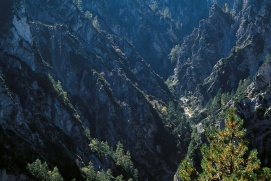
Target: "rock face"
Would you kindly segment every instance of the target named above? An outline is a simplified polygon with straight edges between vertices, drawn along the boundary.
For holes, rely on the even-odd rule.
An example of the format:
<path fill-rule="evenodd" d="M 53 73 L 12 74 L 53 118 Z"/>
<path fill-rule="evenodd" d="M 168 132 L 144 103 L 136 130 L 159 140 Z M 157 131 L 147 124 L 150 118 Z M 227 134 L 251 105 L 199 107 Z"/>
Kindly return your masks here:
<path fill-rule="evenodd" d="M 229 91 L 237 87 L 240 80 L 242 80 L 248 77 L 251 79 L 256 75 L 260 64 L 264 61 L 265 57 L 270 51 L 270 14 L 268 10 L 270 3 L 266 1 L 260 3 L 252 1 L 234 1 L 233 8 L 228 11 L 221 9 L 218 5 L 214 4 L 210 9 L 209 18 L 199 22 L 199 27 L 193 30 L 192 34 L 186 37 L 177 54 L 177 63 L 172 80 L 175 84 L 175 89 L 180 95 L 184 95 L 184 91 L 193 91 L 200 90 L 208 101 L 210 95 L 215 96 L 218 90 Z"/>
<path fill-rule="evenodd" d="M 206 116 L 201 116 L 209 109 L 207 102 L 211 103 L 219 97 L 219 106 L 216 111 L 210 113 L 219 117 L 224 110 L 221 105 L 228 107 L 232 105 L 237 107 L 240 115 L 244 120 L 244 125 L 247 129 L 247 134 L 251 141 L 250 148 L 257 148 L 263 165 L 270 167 L 270 154 L 266 151 L 270 149 L 270 142 L 268 138 L 270 135 L 269 127 L 270 121 L 270 61 L 271 15 L 269 10 L 271 7 L 270 1 L 260 1 L 254 0 L 248 1 L 237 0 L 233 1 L 228 1 L 231 7 L 228 11 L 224 8 L 215 4 L 211 7 L 208 19 L 200 21 L 198 28 L 195 28 L 191 34 L 185 38 L 175 56 L 177 63 L 173 74 L 168 81 L 170 86 L 187 102 L 196 99 L 198 104 L 191 105 L 185 104 L 193 108 L 194 112 L 187 111 L 187 115 L 193 118 L 198 117 L 194 123 L 196 128 L 199 124 L 209 124 L 210 119 Z M 227 102 L 223 102 L 220 98 L 222 94 L 234 95 Z M 217 120 L 211 120 L 212 123 L 219 124 Z M 239 95 L 238 92 L 242 92 L 246 94 Z M 198 138 L 198 142 L 205 141 Z M 200 114 L 196 111 L 201 108 Z M 177 174 L 175 180 L 179 179 Z M 246 86 L 244 82 L 248 83 Z"/>
<path fill-rule="evenodd" d="M 97 170 L 111 168 L 112 162 L 100 157 L 89 149 L 89 141 L 84 132 L 89 131 L 91 137 L 107 141 L 113 148 L 119 140 L 131 154 L 134 164 L 139 170 L 139 180 L 171 180 L 180 160 L 177 159 L 176 140 L 162 122 L 167 121 L 163 115 L 170 101 L 177 105 L 180 101 L 189 118 L 193 116 L 196 111 L 202 108 L 219 93 L 235 91 L 239 86 L 240 80 L 249 80 L 249 86 L 245 88 L 248 96 L 235 104 L 245 120 L 249 135 L 252 140 L 252 147 L 258 148 L 264 164 L 271 165 L 268 151 L 271 144 L 268 139 L 270 119 L 270 85 L 271 67 L 270 62 L 271 18 L 271 2 L 267 0 L 260 1 L 254 0 L 231 0 L 207 1 L 190 0 L 170 1 L 137 0 L 109 1 L 95 0 L 85 1 L 77 0 L 17 1 L 11 0 L 7 2 L 0 1 L 0 23 L 0 161 L 0 172 L 3 179 L 30 179 L 26 169 L 26 164 L 38 158 L 45 160 L 52 166 L 57 166 L 66 180 L 76 179 L 83 180 L 78 164 L 92 162 Z M 202 132 L 206 115 L 202 114 L 192 125 Z M 187 148 L 182 148 L 181 152 L 186 152 Z M 169 77 L 167 84 L 163 80 Z M 194 101 L 198 104 L 188 105 Z M 229 101 L 228 105 L 235 101 Z M 172 56 L 170 61 L 168 56 Z"/>
<path fill-rule="evenodd" d="M 210 14 L 208 19 L 199 21 L 199 27 L 193 30 L 192 34 L 186 37 L 178 53 L 177 65 L 175 69 L 174 76 L 175 81 L 180 83 L 177 89 L 176 88 L 177 92 L 182 92 L 185 90 L 194 91 L 197 86 L 201 84 L 207 76 L 211 73 L 214 66 L 220 58 L 225 56 L 229 53 L 232 46 L 234 45 L 235 39 L 231 31 L 231 27 L 233 23 L 233 19 L 231 17 L 229 13 L 224 13 L 218 5 L 214 4 L 210 10 Z"/>
<path fill-rule="evenodd" d="M 267 62 L 265 62 L 261 65 L 255 78 L 249 86 L 247 90 L 248 93 L 253 96 L 245 98 L 237 105 L 238 109 L 241 113 L 247 127 L 248 136 L 252 141 L 251 145 L 253 148 L 257 148 L 260 157 L 263 165 L 270 167 L 271 163 L 270 152 L 269 153 L 271 143 L 269 138 L 270 136 L 270 132 L 269 128 L 271 124 L 271 108 L 270 110 L 271 104 L 271 86 L 270 82 L 271 74 L 271 66 L 270 59 L 267 59 Z"/>
<path fill-rule="evenodd" d="M 99 6 L 108 7 L 112 4 L 103 4 L 99 1 L 92 4 L 97 14 L 93 18 L 72 1 L 66 1 L 12 1 L 7 4 L 8 18 L 5 22 L 5 28 L 1 29 L 0 50 L 0 72 L 1 80 L 0 84 L 1 100 L 0 118 L 1 152 L 1 168 L 7 169 L 8 173 L 25 172 L 26 163 L 40 157 L 45 160 L 51 165 L 58 166 L 65 179 L 71 179 L 83 180 L 78 167 L 78 161 L 86 163 L 93 161 L 96 168 L 101 167 L 108 168 L 107 163 L 102 160 L 98 161 L 96 157 L 90 150 L 88 146 L 89 141 L 84 134 L 85 129 L 89 129 L 92 137 L 107 141 L 113 147 L 119 141 L 124 144 L 126 149 L 130 151 L 136 166 L 139 170 L 139 180 L 149 179 L 158 180 L 172 177 L 178 163 L 174 158 L 177 152 L 175 146 L 175 139 L 165 130 L 159 111 L 154 108 L 149 97 L 153 97 L 160 105 L 176 99 L 161 77 L 157 75 L 139 54 L 132 44 L 124 37 L 117 36 L 115 32 L 108 33 L 112 27 L 105 27 L 107 23 L 102 24 L 102 18 L 108 18 L 99 16 Z M 102 16 L 106 12 L 100 12 Z M 84 7 L 88 7 L 87 3 Z"/>
<path fill-rule="evenodd" d="M 172 73 L 172 66 L 167 57 L 172 47 L 181 42 L 183 37 L 189 33 L 198 23 L 200 19 L 207 17 L 210 2 L 205 0 L 200 2 L 193 0 L 182 0 L 177 2 L 165 1 L 136 0 L 134 1 L 100 1 L 95 0 L 84 2 L 79 6 L 82 12 L 91 12 L 92 16 L 96 18 L 99 22 L 99 26 L 107 33 L 113 34 L 118 36 L 125 37 L 136 49 L 139 53 L 154 70 L 160 75 L 166 78 Z M 120 44 L 121 49 L 126 46 L 124 45 Z"/>

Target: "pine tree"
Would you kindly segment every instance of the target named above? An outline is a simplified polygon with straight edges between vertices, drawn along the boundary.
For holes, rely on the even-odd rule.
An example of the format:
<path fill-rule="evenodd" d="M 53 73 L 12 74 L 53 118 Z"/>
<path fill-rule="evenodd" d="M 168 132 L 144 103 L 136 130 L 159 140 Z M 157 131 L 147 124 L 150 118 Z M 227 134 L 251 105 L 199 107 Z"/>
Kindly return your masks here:
<path fill-rule="evenodd" d="M 96 176 L 96 175 L 93 164 L 92 162 L 89 162 L 89 165 L 86 167 L 81 168 L 82 171 L 85 176 L 86 180 L 87 181 L 94 181 L 94 180 Z"/>
<path fill-rule="evenodd" d="M 196 170 L 193 166 L 193 162 L 187 157 L 182 161 L 181 166 L 179 170 L 179 174 L 182 180 L 188 181 L 195 180 L 192 178 L 196 178 L 198 176 L 198 172 Z"/>
<path fill-rule="evenodd" d="M 57 167 L 53 167 L 55 168 L 51 171 L 48 171 L 48 177 L 50 181 L 63 181 L 63 179 L 60 173 L 59 172 L 58 168 Z"/>
<path fill-rule="evenodd" d="M 245 131 L 242 127 L 243 121 L 234 114 L 234 110 L 230 110 L 226 118 L 225 123 L 225 128 L 221 130 L 213 130 L 206 133 L 207 138 L 209 143 L 202 146 L 201 151 L 203 158 L 201 163 L 202 171 L 195 180 L 205 181 L 206 180 L 227 180 L 231 181 L 236 180 L 271 180 L 270 168 L 261 168 L 260 161 L 257 157 L 257 151 L 253 150 L 248 153 L 248 148 L 244 139 Z M 191 180 L 194 170 L 193 165 L 186 159 L 182 162 L 181 167 L 179 172 L 182 179 L 187 180 Z"/>
<path fill-rule="evenodd" d="M 42 163 L 38 158 L 36 161 L 30 164 L 29 162 L 27 165 L 27 169 L 37 180 L 46 181 L 63 181 L 63 179 L 60 174 L 57 167 L 54 167 L 52 171 L 49 170 L 48 165 L 46 162 Z"/>
<path fill-rule="evenodd" d="M 111 181 L 113 179 L 112 172 L 109 168 L 106 172 L 102 170 L 97 172 L 96 179 L 98 181 Z"/>
<path fill-rule="evenodd" d="M 48 166 L 46 162 L 42 163 L 41 160 L 37 159 L 36 161 L 30 164 L 29 162 L 27 165 L 27 170 L 35 177 L 40 179 L 41 180 L 46 180 L 48 171 L 49 170 Z"/>

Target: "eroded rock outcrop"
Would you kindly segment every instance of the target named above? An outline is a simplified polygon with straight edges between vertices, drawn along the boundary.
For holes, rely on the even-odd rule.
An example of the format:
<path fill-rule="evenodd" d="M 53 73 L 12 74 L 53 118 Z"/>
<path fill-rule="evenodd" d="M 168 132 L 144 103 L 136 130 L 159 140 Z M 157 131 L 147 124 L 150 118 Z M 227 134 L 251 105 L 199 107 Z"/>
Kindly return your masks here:
<path fill-rule="evenodd" d="M 159 111 L 154 108 L 148 97 L 151 96 L 161 104 L 176 99 L 159 75 L 158 76 L 125 38 L 119 37 L 105 33 L 102 29 L 102 24 L 97 25 L 96 19 L 90 19 L 84 15 L 72 1 L 41 1 L 13 2 L 10 6 L 11 13 L 9 26 L 2 35 L 0 43 L 1 47 L 0 59 L 1 65 L 1 136 L 3 143 L 1 149 L 3 161 L 1 166 L 10 172 L 25 171 L 26 163 L 41 157 L 51 165 L 57 166 L 66 179 L 76 178 L 82 180 L 78 166 L 78 162 L 87 163 L 92 160 L 96 168 L 101 167 L 108 168 L 108 163 L 103 160 L 97 161 L 97 157 L 91 152 L 88 146 L 88 140 L 84 134 L 85 129 L 89 129 L 91 136 L 107 141 L 113 147 L 118 141 L 122 142 L 129 151 L 140 173 L 139 178 L 144 179 L 150 178 L 155 179 L 172 176 L 177 164 L 173 158 L 176 153 L 174 139 L 165 129 Z M 14 163 L 14 167 L 9 166 L 9 162 Z"/>

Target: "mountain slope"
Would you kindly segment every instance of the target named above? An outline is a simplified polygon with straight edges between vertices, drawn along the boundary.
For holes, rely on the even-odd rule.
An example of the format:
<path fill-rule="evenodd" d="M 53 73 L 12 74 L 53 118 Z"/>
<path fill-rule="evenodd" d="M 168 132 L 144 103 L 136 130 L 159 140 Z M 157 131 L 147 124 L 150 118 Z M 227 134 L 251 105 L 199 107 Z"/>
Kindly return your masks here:
<path fill-rule="evenodd" d="M 57 166 L 66 180 L 84 180 L 80 169 L 91 160 L 96 170 L 112 169 L 113 175 L 122 174 L 127 175 L 110 157 L 96 153 L 89 148 L 89 137 L 105 141 L 114 149 L 119 141 L 131 154 L 132 161 L 139 172 L 139 180 L 171 180 L 181 160 L 186 153 L 193 155 L 195 162 L 200 168 L 198 147 L 205 141 L 202 135 L 207 127 L 213 125 L 220 127 L 225 110 L 232 105 L 238 109 L 238 113 L 245 121 L 245 125 L 248 131 L 247 137 L 251 139 L 250 148 L 258 148 L 263 165 L 270 166 L 269 152 L 270 98 L 270 16 L 271 3 L 267 0 L 261 1 L 232 0 L 206 1 L 189 0 L 173 1 L 150 1 L 146 0 L 122 1 L 41 0 L 35 1 L 0 1 L 0 12 L 6 16 L 0 16 L 0 143 L 0 168 L 2 174 L 9 179 L 22 180 L 32 179 L 26 169 L 26 164 L 38 158 L 48 162 L 50 167 Z M 168 78 L 167 84 L 163 81 Z"/>
<path fill-rule="evenodd" d="M 264 166 L 270 167 L 269 155 L 267 152 L 270 144 L 267 138 L 269 134 L 270 80 L 270 71 L 269 67 L 270 55 L 270 15 L 269 11 L 271 4 L 269 1 L 244 1 L 236 0 L 231 2 L 233 6 L 229 11 L 214 4 L 210 11 L 209 18 L 202 20 L 197 28 L 186 38 L 176 53 L 175 57 L 177 61 L 177 65 L 175 69 L 175 73 L 168 81 L 169 85 L 179 94 L 184 105 L 186 113 L 190 119 L 191 124 L 194 129 L 193 138 L 189 147 L 189 156 L 194 154 L 193 159 L 198 169 L 200 164 L 201 156 L 198 149 L 205 140 L 203 134 L 208 127 L 213 126 L 219 128 L 223 127 L 223 118 L 228 107 L 233 106 L 237 108 L 239 116 L 244 120 L 247 130 L 247 136 L 251 141 L 250 149 L 255 148 L 259 151 L 259 155 Z"/>
<path fill-rule="evenodd" d="M 165 129 L 158 109 L 153 108 L 153 101 L 157 105 L 162 105 L 175 98 L 163 81 L 145 62 L 130 43 L 123 38 L 108 34 L 101 30 L 95 19 L 90 19 L 85 16 L 72 1 L 36 1 L 14 2 L 8 7 L 13 15 L 9 17 L 8 25 L 1 37 L 1 96 L 1 134 L 3 138 L 9 138 L 9 142 L 4 142 L 1 152 L 2 168 L 6 168 L 10 172 L 24 171 L 27 163 L 39 157 L 44 159 L 51 165 L 58 166 L 61 172 L 66 179 L 76 178 L 82 180 L 78 166 L 78 161 L 84 163 L 93 162 L 96 168 L 103 166 L 107 168 L 109 163 L 102 159 L 97 161 L 98 156 L 91 152 L 88 146 L 89 141 L 84 134 L 85 130 L 90 130 L 90 136 L 105 140 L 113 147 L 119 141 L 130 151 L 133 159 L 140 172 L 139 179 L 148 178 L 156 179 L 173 174 L 177 164 L 171 156 L 176 155 L 175 143 L 174 139 Z M 119 45 L 125 45 L 123 51 Z M 20 152 L 21 147 L 28 147 Z M 10 161 L 14 166 L 8 165 Z M 16 140 L 23 140 L 18 143 Z"/>

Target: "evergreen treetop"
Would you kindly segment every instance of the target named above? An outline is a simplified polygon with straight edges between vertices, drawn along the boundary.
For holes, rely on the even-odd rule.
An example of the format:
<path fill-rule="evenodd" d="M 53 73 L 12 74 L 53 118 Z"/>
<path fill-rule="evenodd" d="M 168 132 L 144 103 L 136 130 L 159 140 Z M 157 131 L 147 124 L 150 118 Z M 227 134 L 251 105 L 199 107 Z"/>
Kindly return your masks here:
<path fill-rule="evenodd" d="M 248 148 L 244 139 L 246 131 L 243 127 L 243 121 L 235 115 L 233 108 L 228 113 L 226 117 L 225 124 L 225 128 L 221 130 L 211 130 L 206 133 L 208 144 L 204 144 L 201 149 L 201 151 L 203 158 L 201 164 L 202 172 L 198 174 L 194 168 L 192 161 L 188 158 L 184 159 L 179 170 L 180 177 L 184 180 L 201 180 L 199 181 L 211 180 L 228 181 L 239 180 L 243 181 L 248 180 L 271 180 L 270 168 L 261 168 L 260 161 L 257 157 L 257 150 L 253 150 L 248 153 Z"/>

